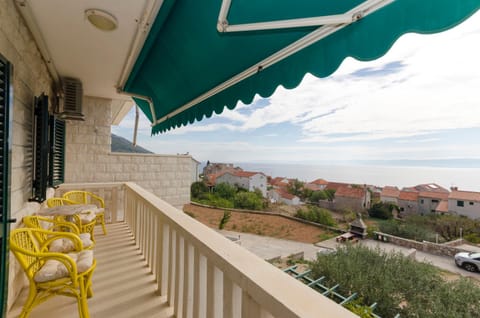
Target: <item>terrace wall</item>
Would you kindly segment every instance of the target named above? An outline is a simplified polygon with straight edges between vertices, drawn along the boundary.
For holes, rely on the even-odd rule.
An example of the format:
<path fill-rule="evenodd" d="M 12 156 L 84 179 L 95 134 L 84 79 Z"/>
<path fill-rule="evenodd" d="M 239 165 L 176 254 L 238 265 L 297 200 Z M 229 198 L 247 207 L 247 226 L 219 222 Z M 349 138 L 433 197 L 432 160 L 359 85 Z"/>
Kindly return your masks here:
<path fill-rule="evenodd" d="M 168 155 L 121 153 L 111 153 L 111 100 L 100 98 L 83 96 L 83 112 L 85 116 L 85 121 L 68 121 L 66 136 L 66 159 L 65 182 L 69 183 L 126 182 L 134 182 L 176 207 L 180 208 L 190 201 L 190 186 L 193 181 L 192 179 L 195 174 L 195 165 L 191 156 L 185 155 Z"/>

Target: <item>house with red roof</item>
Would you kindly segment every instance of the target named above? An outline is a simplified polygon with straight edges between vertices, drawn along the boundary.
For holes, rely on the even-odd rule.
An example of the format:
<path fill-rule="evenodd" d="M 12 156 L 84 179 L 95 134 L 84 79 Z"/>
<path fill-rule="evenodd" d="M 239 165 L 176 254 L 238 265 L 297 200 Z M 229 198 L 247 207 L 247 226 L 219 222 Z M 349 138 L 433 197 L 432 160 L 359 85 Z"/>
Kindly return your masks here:
<path fill-rule="evenodd" d="M 448 206 L 448 200 L 442 200 L 438 205 L 435 210 L 435 214 L 436 213 L 441 215 L 449 213 Z"/>
<path fill-rule="evenodd" d="M 325 190 L 329 182 L 323 179 L 318 179 L 311 182 L 305 184 L 304 187 L 313 191 L 316 191 Z"/>
<path fill-rule="evenodd" d="M 405 215 L 414 214 L 418 213 L 418 196 L 419 192 L 417 191 L 409 191 L 401 190 L 397 202 L 398 207 L 399 205 L 400 212 L 399 210 L 399 215 Z"/>
<path fill-rule="evenodd" d="M 418 195 L 418 213 L 422 214 L 435 213 L 439 204 L 443 201 L 448 200 L 449 194 L 448 189 L 447 192 L 439 191 L 420 191 Z"/>
<path fill-rule="evenodd" d="M 472 219 L 480 219 L 480 192 L 464 191 L 459 191 L 458 188 L 453 188 L 451 192 L 448 197 L 448 211 L 455 214 L 465 216 Z"/>
<path fill-rule="evenodd" d="M 371 195 L 370 194 L 366 187 L 349 185 L 347 186 L 339 186 L 335 193 L 335 200 L 334 198 L 335 209 L 339 210 L 343 210 L 347 209 L 351 210 L 355 212 L 359 212 L 370 208 Z"/>
<path fill-rule="evenodd" d="M 272 203 L 283 203 L 289 205 L 298 205 L 301 203 L 300 198 L 292 194 L 281 188 L 277 188 L 269 191 L 268 192 L 268 197 Z"/>
<path fill-rule="evenodd" d="M 386 186 L 382 188 L 382 190 L 380 194 L 380 200 L 383 202 L 390 202 L 396 204 L 398 204 L 398 200 L 400 192 L 400 190 L 395 186 Z"/>
<path fill-rule="evenodd" d="M 277 188 L 285 188 L 289 185 L 290 181 L 290 179 L 283 177 L 274 177 L 276 178 L 272 178 L 269 183 L 272 187 Z"/>
<path fill-rule="evenodd" d="M 228 171 L 221 174 L 215 178 L 215 184 L 224 183 L 243 188 L 249 191 L 255 191 L 255 189 L 259 189 L 265 198 L 267 194 L 267 186 L 266 182 L 267 178 L 265 174 L 261 172 L 239 171 Z"/>

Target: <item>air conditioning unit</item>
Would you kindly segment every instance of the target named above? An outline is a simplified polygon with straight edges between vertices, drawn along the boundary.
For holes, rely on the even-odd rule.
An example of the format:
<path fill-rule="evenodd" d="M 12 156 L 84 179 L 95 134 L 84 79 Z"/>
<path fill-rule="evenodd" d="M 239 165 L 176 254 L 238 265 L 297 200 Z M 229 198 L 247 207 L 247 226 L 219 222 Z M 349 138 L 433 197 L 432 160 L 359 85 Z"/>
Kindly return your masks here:
<path fill-rule="evenodd" d="M 61 80 L 62 89 L 63 93 L 60 97 L 60 117 L 64 119 L 73 120 L 84 120 L 84 116 L 82 113 L 82 102 L 83 90 L 81 81 L 77 79 L 73 78 L 66 78 L 66 77 Z"/>

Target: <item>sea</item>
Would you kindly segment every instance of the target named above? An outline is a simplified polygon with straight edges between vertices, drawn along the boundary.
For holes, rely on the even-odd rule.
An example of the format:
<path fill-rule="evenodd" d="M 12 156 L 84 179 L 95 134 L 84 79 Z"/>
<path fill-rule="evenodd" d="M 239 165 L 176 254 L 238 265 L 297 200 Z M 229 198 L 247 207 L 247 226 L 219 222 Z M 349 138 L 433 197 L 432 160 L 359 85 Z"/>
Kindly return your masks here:
<path fill-rule="evenodd" d="M 248 171 L 257 171 L 262 172 L 269 176 L 278 177 L 296 178 L 301 181 L 308 182 L 321 178 L 329 181 L 373 185 L 381 187 L 386 186 L 396 186 L 400 188 L 405 187 L 428 183 L 435 183 L 447 189 L 453 186 L 458 187 L 459 190 L 480 192 L 480 160 L 478 163 L 460 164 L 461 167 L 446 167 L 441 164 L 435 163 L 428 165 L 428 163 L 409 163 L 402 165 L 397 163 L 381 164 L 370 163 L 358 164 L 351 163 L 331 164 L 324 163 L 318 164 L 286 163 L 234 163 L 234 165 Z"/>

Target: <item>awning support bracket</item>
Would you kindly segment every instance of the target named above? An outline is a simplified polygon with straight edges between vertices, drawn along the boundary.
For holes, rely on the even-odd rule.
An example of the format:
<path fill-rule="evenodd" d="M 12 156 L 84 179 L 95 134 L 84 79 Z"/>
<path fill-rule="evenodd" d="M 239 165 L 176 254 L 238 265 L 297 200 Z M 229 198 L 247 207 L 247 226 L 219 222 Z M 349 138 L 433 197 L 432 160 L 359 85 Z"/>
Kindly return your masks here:
<path fill-rule="evenodd" d="M 219 33 L 235 32 L 258 31 L 307 27 L 332 25 L 349 24 L 357 21 L 362 18 L 372 10 L 374 11 L 392 1 L 387 0 L 367 0 L 355 8 L 358 10 L 351 10 L 347 13 L 341 14 L 314 17 L 261 22 L 231 25 L 228 22 L 228 16 L 232 0 L 223 0 L 219 14 L 217 24 L 217 29 Z"/>
<path fill-rule="evenodd" d="M 167 120 L 172 117 L 181 113 L 238 83 L 248 78 L 290 56 L 349 25 L 354 21 L 338 24 L 322 25 L 310 33 L 261 61 L 253 65 L 236 75 L 173 111 L 158 119 L 152 122 L 152 127 Z M 395 1 L 396 0 L 368 0 L 346 12 L 344 15 L 351 16 L 362 12 L 362 17 L 366 16 Z M 231 0 L 223 0 L 219 15 L 227 17 L 230 6 Z"/>

